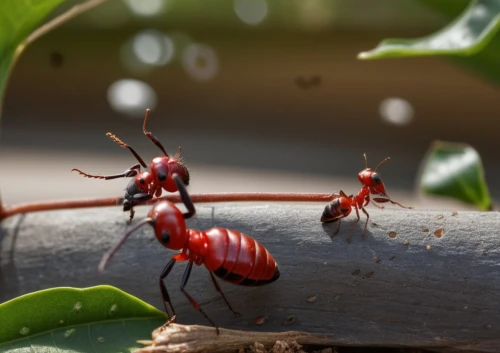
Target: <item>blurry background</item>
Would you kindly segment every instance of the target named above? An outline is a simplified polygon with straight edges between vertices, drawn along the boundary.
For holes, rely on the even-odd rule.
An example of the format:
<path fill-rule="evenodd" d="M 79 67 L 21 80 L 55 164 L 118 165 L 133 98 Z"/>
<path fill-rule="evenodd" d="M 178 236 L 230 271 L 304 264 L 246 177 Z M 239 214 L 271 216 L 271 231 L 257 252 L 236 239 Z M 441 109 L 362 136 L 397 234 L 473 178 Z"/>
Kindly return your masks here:
<path fill-rule="evenodd" d="M 357 173 L 365 167 L 362 155 L 366 151 L 371 168 L 388 155 L 393 158 L 380 169 L 389 194 L 401 202 L 427 208 L 448 207 L 461 208 L 461 204 L 424 199 L 415 192 L 416 177 L 420 163 L 430 143 L 436 139 L 470 143 L 482 156 L 492 197 L 498 202 L 500 191 L 498 152 L 498 117 L 500 113 L 497 88 L 448 60 L 436 58 L 360 61 L 355 58 L 358 53 L 372 48 L 382 39 L 388 37 L 416 37 L 430 34 L 448 22 L 414 0 L 111 0 L 100 7 L 66 24 L 32 44 L 21 57 L 10 79 L 1 123 L 0 154 L 1 167 L 0 184 L 3 198 L 6 203 L 62 198 L 122 195 L 126 180 L 106 181 L 85 179 L 69 170 L 76 167 L 89 173 L 112 174 L 121 172 L 136 162 L 132 155 L 104 136 L 109 130 L 132 146 L 148 161 L 161 152 L 141 133 L 145 107 L 152 109 L 149 127 L 172 155 L 180 145 L 192 176 L 191 192 L 264 191 L 330 192 L 341 189 L 350 194 L 359 191 Z M 315 76 L 316 84 L 306 89 L 298 82 Z M 77 1 L 68 1 L 68 8 Z"/>

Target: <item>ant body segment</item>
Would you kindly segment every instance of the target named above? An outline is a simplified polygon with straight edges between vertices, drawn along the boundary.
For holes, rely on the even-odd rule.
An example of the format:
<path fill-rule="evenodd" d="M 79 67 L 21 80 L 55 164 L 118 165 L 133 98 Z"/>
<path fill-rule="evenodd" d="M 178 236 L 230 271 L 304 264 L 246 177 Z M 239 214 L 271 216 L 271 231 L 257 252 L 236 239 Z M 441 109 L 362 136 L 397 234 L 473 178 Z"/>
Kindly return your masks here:
<path fill-rule="evenodd" d="M 236 316 L 240 315 L 230 305 L 215 279 L 214 275 L 233 284 L 248 286 L 260 286 L 273 282 L 279 278 L 280 272 L 277 263 L 268 250 L 252 238 L 238 231 L 222 228 L 214 228 L 204 231 L 192 229 L 187 229 L 185 220 L 195 215 L 195 208 L 180 176 L 174 173 L 172 178 L 188 211 L 183 214 L 172 202 L 164 201 L 156 204 L 149 213 L 147 217 L 125 234 L 119 242 L 103 256 L 98 268 L 102 273 L 110 260 L 131 234 L 144 225 L 148 224 L 153 227 L 157 240 L 164 246 L 173 250 L 181 250 L 181 252 L 174 255 L 164 268 L 159 278 L 159 283 L 165 309 L 168 314 L 167 304 L 172 313 L 169 322 L 175 322 L 175 311 L 173 307 L 164 281 L 177 261 L 181 262 L 188 261 L 182 280 L 181 290 L 190 302 L 216 329 L 218 334 L 218 327 L 201 308 L 197 301 L 185 290 L 194 263 L 198 266 L 205 265 L 217 290 L 222 296 L 228 307 Z"/>
<path fill-rule="evenodd" d="M 366 154 L 364 154 L 365 164 L 365 169 L 358 173 L 358 178 L 362 185 L 361 189 L 357 195 L 352 195 L 347 196 L 342 190 L 338 193 L 333 193 L 333 200 L 325 207 L 320 220 L 322 223 L 326 223 L 338 221 L 338 226 L 333 236 L 337 234 L 340 228 L 341 219 L 348 216 L 351 212 L 353 208 L 356 210 L 357 220 L 349 232 L 347 240 L 349 243 L 353 229 L 360 220 L 359 208 L 367 217 L 362 234 L 363 238 L 366 231 L 369 219 L 369 215 L 365 208 L 370 202 L 378 208 L 383 208 L 385 207 L 374 202 L 381 203 L 390 202 L 404 208 L 413 209 L 413 207 L 408 207 L 404 206 L 398 202 L 394 201 L 388 196 L 383 182 L 380 176 L 377 172 L 379 166 L 390 159 L 390 156 L 381 161 L 373 171 L 368 167 Z M 370 199 L 370 195 L 376 196 Z"/>
<path fill-rule="evenodd" d="M 163 189 L 169 192 L 173 192 L 177 191 L 176 185 L 172 178 L 174 173 L 178 174 L 182 179 L 185 185 L 189 185 L 190 178 L 188 169 L 182 162 L 180 157 L 181 151 L 180 147 L 174 156 L 170 157 L 160 142 L 151 132 L 147 131 L 147 123 L 151 109 L 146 109 L 146 112 L 143 124 L 143 132 L 165 155 L 156 157 L 150 163 L 150 172 L 145 171 L 141 171 L 141 166 L 147 170 L 147 165 L 137 152 L 133 148 L 122 141 L 116 136 L 109 132 L 105 134 L 122 147 L 130 150 L 139 163 L 132 166 L 122 173 L 118 174 L 105 176 L 89 174 L 75 168 L 71 171 L 76 171 L 85 177 L 108 180 L 125 177 L 135 177 L 128 184 L 125 190 L 123 205 L 123 212 L 130 211 L 130 222 L 133 218 L 135 213 L 133 209 L 137 202 L 151 199 L 154 197 L 160 197 Z"/>

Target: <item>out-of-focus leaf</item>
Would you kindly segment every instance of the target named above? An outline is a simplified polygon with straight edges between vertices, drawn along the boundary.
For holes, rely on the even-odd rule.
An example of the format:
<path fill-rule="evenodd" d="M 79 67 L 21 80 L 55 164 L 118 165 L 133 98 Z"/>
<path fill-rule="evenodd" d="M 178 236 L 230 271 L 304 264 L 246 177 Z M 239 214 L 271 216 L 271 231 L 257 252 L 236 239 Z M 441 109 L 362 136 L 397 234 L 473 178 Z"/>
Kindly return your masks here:
<path fill-rule="evenodd" d="M 152 330 L 165 323 L 167 317 L 163 312 L 116 288 L 109 286 L 99 286 L 84 289 L 66 288 L 57 288 L 45 290 L 21 296 L 0 305 L 0 352 L 30 352 L 34 351 L 53 352 L 130 352 L 142 346 L 135 341 L 150 339 Z"/>
<path fill-rule="evenodd" d="M 455 143 L 440 141 L 435 141 L 431 146 L 429 151 L 423 162 L 423 171 L 420 182 L 422 191 L 428 194 L 450 197 L 472 204 L 483 210 L 491 210 L 492 204 L 487 185 L 484 176 L 484 172 L 480 156 L 474 148 L 467 144 Z"/>
<path fill-rule="evenodd" d="M 471 0 L 418 0 L 418 2 L 423 4 L 427 7 L 431 8 L 435 11 L 446 16 L 448 18 L 454 18 L 460 16 L 466 8 L 471 2 Z"/>
<path fill-rule="evenodd" d="M 32 32 L 38 27 L 45 17 L 66 0 L 1 0 L 0 3 L 0 114 L 1 112 L 1 106 L 5 89 L 9 75 L 15 61 L 25 47 L 24 41 L 29 35 Z"/>
<path fill-rule="evenodd" d="M 442 55 L 470 55 L 480 52 L 496 35 L 500 27 L 500 1 L 494 0 L 474 0 L 467 8 L 457 19 L 441 30 L 429 36 L 415 39 L 387 39 L 383 41 L 374 49 L 370 51 L 360 53 L 357 58 L 364 59 L 417 56 Z"/>

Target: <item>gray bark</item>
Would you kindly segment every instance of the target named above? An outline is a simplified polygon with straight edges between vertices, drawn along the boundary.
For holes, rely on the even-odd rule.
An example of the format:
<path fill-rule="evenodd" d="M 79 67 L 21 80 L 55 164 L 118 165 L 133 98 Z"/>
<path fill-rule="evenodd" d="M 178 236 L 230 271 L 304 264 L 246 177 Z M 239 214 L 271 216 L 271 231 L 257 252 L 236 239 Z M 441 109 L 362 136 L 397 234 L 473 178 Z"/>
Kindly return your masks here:
<path fill-rule="evenodd" d="M 205 268 L 195 268 L 186 288 L 218 325 L 225 328 L 259 331 L 299 331 L 321 335 L 343 345 L 372 346 L 401 346 L 486 352 L 500 352 L 500 240 L 499 235 L 500 215 L 496 212 L 458 212 L 391 209 L 379 210 L 369 208 L 370 222 L 364 240 L 360 235 L 366 219 L 364 214 L 354 231 L 351 244 L 346 241 L 347 233 L 357 218 L 351 215 L 343 221 L 338 235 L 330 238 L 337 224 L 322 225 L 318 220 L 325 205 L 253 204 L 218 204 L 213 206 L 197 204 L 197 216 L 189 221 L 187 226 L 203 230 L 216 226 L 236 229 L 255 238 L 271 252 L 280 266 L 281 277 L 274 283 L 259 288 L 247 288 L 219 281 L 229 301 L 242 316 L 234 317 L 213 286 Z M 159 274 L 173 253 L 156 242 L 151 227 L 145 226 L 134 235 L 115 256 L 104 274 L 98 274 L 96 268 L 102 256 L 122 235 L 129 227 L 127 214 L 121 214 L 118 208 L 33 213 L 4 220 L 0 226 L 0 302 L 29 292 L 57 286 L 85 287 L 103 284 L 113 285 L 162 309 L 161 298 L 157 282 Z M 184 264 L 178 263 L 166 281 L 180 324 L 208 324 L 200 313 L 195 310 L 179 290 Z M 268 322 L 257 326 L 252 319 L 266 315 Z M 144 207 L 137 210 L 136 220 L 143 218 L 149 208 Z M 289 325 L 284 325 L 284 319 L 295 314 L 295 321 Z M 442 237 L 435 236 L 435 230 L 444 229 Z"/>

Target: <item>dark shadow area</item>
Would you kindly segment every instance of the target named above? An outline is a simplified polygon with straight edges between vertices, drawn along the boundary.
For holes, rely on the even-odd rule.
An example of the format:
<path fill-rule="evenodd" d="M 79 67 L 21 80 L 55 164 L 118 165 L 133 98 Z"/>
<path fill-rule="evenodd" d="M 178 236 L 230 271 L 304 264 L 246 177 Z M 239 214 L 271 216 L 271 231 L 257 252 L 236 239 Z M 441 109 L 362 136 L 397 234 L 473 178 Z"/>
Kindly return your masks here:
<path fill-rule="evenodd" d="M 0 303 L 10 299 L 15 296 L 20 294 L 17 269 L 15 263 L 15 259 L 16 245 L 19 232 L 26 215 L 27 214 L 20 214 L 15 221 L 15 225 L 8 231 L 0 222 L 0 263 L 3 263 L 0 267 Z M 9 297 L 6 293 L 6 288 L 9 288 Z M 8 246 L 8 249 L 3 249 L 4 244 Z"/>

